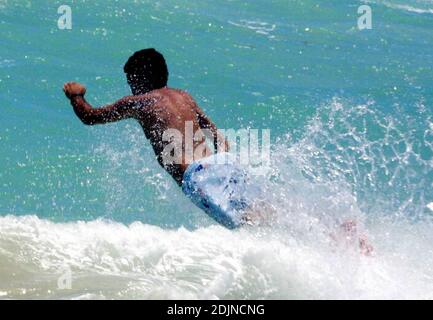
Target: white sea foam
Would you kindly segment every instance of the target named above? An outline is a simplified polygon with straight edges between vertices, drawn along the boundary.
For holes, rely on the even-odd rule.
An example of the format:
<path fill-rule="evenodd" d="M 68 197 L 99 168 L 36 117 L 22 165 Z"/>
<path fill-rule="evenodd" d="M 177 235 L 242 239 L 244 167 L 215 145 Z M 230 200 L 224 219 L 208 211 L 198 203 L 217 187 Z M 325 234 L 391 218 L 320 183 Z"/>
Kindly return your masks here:
<path fill-rule="evenodd" d="M 302 242 L 286 234 L 247 229 L 233 232 L 217 226 L 190 231 L 182 229 L 172 231 L 138 223 L 127 226 L 103 221 L 64 223 L 54 223 L 31 216 L 20 217 L 9 216 L 0 218 L 0 289 L 3 298 L 61 298 L 84 299 L 115 298 L 148 298 L 152 299 L 195 298 L 213 299 L 226 298 L 312 298 L 316 299 L 341 298 L 433 298 L 433 253 L 430 245 L 433 237 L 427 225 L 391 224 L 382 221 L 374 226 L 371 236 L 377 245 L 375 256 L 365 257 L 352 250 L 332 250 L 321 242 Z M 58 290 L 57 281 L 66 266 L 71 269 L 71 290 Z"/>
<path fill-rule="evenodd" d="M 228 23 L 234 26 L 248 29 L 249 30 L 254 31 L 255 33 L 263 35 L 268 36 L 269 39 L 273 39 L 275 37 L 271 34 L 276 30 L 277 26 L 278 25 L 265 22 L 259 21 L 241 19 L 241 20 L 236 22 L 232 21 L 228 21 Z"/>
<path fill-rule="evenodd" d="M 392 9 L 396 9 L 414 13 L 423 14 L 433 14 L 433 3 L 430 1 L 424 1 L 420 4 L 428 5 L 431 7 L 425 8 L 417 7 L 412 5 L 399 3 L 390 1 L 383 1 L 363 0 L 362 2 L 366 3 L 377 4 L 381 4 L 387 7 Z"/>

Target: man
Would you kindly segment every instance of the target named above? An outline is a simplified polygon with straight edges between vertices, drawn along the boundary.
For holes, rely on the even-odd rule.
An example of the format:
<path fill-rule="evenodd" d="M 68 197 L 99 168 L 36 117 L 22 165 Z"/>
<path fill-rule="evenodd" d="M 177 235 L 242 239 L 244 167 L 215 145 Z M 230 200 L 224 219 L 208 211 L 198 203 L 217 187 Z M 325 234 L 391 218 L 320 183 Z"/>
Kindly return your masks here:
<path fill-rule="evenodd" d="M 152 48 L 139 51 L 131 56 L 124 66 L 124 70 L 133 95 L 125 97 L 112 104 L 95 109 L 85 100 L 86 87 L 78 83 L 71 82 L 64 85 L 64 92 L 69 99 L 78 118 L 86 125 L 102 124 L 132 118 L 138 121 L 142 127 L 145 135 L 150 142 L 160 165 L 168 172 L 191 200 L 218 222 L 229 228 L 235 228 L 249 221 L 245 212 L 250 209 L 245 196 L 246 176 L 242 169 L 238 167 L 227 153 L 229 148 L 228 142 L 218 131 L 216 126 L 199 107 L 191 96 L 184 91 L 167 87 L 168 71 L 164 57 Z M 213 136 L 214 144 L 214 152 L 199 139 L 192 141 L 192 149 L 193 159 L 186 154 L 185 149 L 189 147 L 184 138 L 176 145 L 180 150 L 172 150 L 173 137 L 166 133 L 175 131 L 187 136 L 186 124 L 191 125 L 194 133 L 205 129 Z"/>
<path fill-rule="evenodd" d="M 124 70 L 133 95 L 125 97 L 112 104 L 95 109 L 84 98 L 87 89 L 79 83 L 72 82 L 64 84 L 64 91 L 71 103 L 78 118 L 86 125 L 102 124 L 130 118 L 136 119 L 142 127 L 145 135 L 150 142 L 160 165 L 168 172 L 191 200 L 200 208 L 225 227 L 233 229 L 245 224 L 267 224 L 275 211 L 271 206 L 261 199 L 262 192 L 248 182 L 247 174 L 228 153 L 229 145 L 225 138 L 219 132 L 215 125 L 199 107 L 191 96 L 184 91 L 167 87 L 168 71 L 164 57 L 154 49 L 144 49 L 133 54 L 124 66 Z M 362 253 L 370 255 L 373 249 L 363 236 L 357 237 L 356 221 L 348 221 L 341 226 L 344 235 L 343 239 L 357 239 Z M 203 143 L 203 139 L 193 139 L 190 147 L 186 140 L 188 123 L 192 128 L 194 134 L 206 129 L 213 138 L 214 152 Z M 181 133 L 181 141 L 174 142 L 172 132 Z M 193 148 L 190 153 L 185 151 L 189 147 Z"/>

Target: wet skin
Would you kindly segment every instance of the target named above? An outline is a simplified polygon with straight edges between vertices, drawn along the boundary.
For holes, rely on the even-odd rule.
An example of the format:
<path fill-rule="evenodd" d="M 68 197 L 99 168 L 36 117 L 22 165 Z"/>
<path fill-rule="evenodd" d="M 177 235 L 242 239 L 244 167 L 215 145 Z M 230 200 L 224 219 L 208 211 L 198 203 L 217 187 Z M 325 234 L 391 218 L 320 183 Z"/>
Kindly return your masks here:
<path fill-rule="evenodd" d="M 165 148 L 170 142 L 162 138 L 165 131 L 171 129 L 177 129 L 185 138 L 185 124 L 190 121 L 194 133 L 201 129 L 207 129 L 213 135 L 215 152 L 221 152 L 228 151 L 228 144 L 224 137 L 219 134 L 215 125 L 204 113 L 189 94 L 181 90 L 166 87 L 139 94 L 124 97 L 116 102 L 100 108 L 93 108 L 85 99 L 86 88 L 79 83 L 69 82 L 64 85 L 64 92 L 70 101 L 77 116 L 84 124 L 89 125 L 104 124 L 132 118 L 137 120 L 142 127 L 145 135 L 150 142 L 160 165 L 171 175 L 178 184 L 182 184 L 183 174 L 192 160 L 183 156 L 173 163 L 166 160 L 167 152 Z M 212 154 L 212 149 L 203 146 L 203 140 L 193 141 L 194 161 Z M 183 140 L 180 154 L 185 155 L 185 139 Z"/>

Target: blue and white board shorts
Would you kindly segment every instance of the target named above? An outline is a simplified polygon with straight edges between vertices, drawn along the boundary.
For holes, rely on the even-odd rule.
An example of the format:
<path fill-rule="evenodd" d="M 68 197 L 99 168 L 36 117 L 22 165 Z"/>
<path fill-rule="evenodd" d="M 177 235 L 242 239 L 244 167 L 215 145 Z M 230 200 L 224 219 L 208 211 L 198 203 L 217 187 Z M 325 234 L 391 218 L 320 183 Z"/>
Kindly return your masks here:
<path fill-rule="evenodd" d="M 201 159 L 189 165 L 183 176 L 182 191 L 189 197 L 193 203 L 204 211 L 215 220 L 226 227 L 232 229 L 236 228 L 244 224 L 245 220 L 245 210 L 249 208 L 250 202 L 251 194 L 247 194 L 248 190 L 248 176 L 246 171 L 241 166 L 237 164 L 233 155 L 228 153 L 218 153 L 209 157 Z"/>

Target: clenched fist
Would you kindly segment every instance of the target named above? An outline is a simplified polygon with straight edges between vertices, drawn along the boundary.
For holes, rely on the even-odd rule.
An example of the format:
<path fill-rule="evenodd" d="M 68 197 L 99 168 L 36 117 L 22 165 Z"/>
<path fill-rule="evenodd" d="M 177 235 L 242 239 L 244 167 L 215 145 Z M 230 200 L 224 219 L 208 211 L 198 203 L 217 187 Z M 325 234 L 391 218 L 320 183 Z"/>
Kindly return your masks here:
<path fill-rule="evenodd" d="M 70 99 L 74 97 L 75 96 L 84 96 L 86 92 L 86 88 L 82 85 L 79 83 L 73 82 L 69 82 L 64 84 L 63 91 L 64 91 L 66 96 Z"/>

